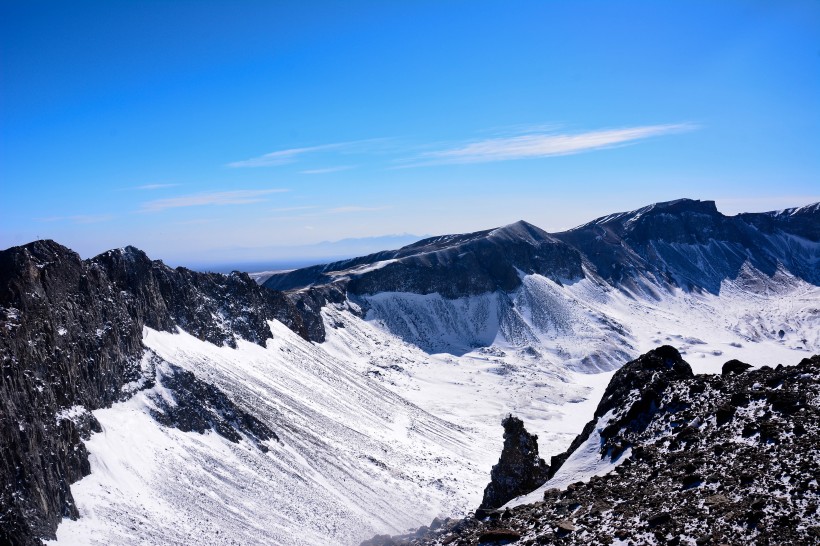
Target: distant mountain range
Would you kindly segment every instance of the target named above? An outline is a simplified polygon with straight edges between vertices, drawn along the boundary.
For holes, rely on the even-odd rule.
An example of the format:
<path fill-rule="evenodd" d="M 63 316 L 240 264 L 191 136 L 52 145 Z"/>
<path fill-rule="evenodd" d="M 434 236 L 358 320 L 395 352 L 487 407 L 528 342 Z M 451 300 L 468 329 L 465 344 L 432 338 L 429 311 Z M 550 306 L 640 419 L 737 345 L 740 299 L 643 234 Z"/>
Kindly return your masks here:
<path fill-rule="evenodd" d="M 502 290 L 512 290 L 520 286 L 520 274 L 539 274 L 555 280 L 563 278 L 569 282 L 590 273 L 619 288 L 638 291 L 672 287 L 718 293 L 721 281 L 737 278 L 744 263 L 771 277 L 779 268 L 812 284 L 820 284 L 820 257 L 815 243 L 820 242 L 820 203 L 781 211 L 726 216 L 717 211 L 714 201 L 680 200 L 651 205 L 634 211 L 606 216 L 565 232 L 550 234 L 524 221 L 500 228 L 467 234 L 428 238 L 393 251 L 383 251 L 363 257 L 273 275 L 264 283 L 268 288 L 286 290 L 339 281 L 353 294 L 370 294 L 386 291 L 403 291 L 423 294 L 437 292 L 452 297 Z"/>

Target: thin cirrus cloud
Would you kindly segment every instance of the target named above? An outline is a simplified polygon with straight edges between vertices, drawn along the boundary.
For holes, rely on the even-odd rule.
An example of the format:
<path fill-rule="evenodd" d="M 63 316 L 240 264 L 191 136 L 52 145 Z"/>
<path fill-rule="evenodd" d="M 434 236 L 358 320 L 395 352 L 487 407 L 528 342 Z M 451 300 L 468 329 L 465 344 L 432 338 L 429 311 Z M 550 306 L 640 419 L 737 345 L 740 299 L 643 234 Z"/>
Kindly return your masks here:
<path fill-rule="evenodd" d="M 143 203 L 140 212 L 157 212 L 169 209 L 188 207 L 234 205 L 250 204 L 267 200 L 265 196 L 275 193 L 280 193 L 290 191 L 287 189 L 266 189 L 262 190 L 240 190 L 216 192 L 209 192 L 185 195 L 169 198 L 153 200 Z"/>
<path fill-rule="evenodd" d="M 368 212 L 385 210 L 391 207 L 385 206 L 370 207 L 366 206 L 338 206 L 340 207 L 329 208 L 325 212 L 329 214 L 337 214 L 359 212 Z"/>
<path fill-rule="evenodd" d="M 245 160 L 228 163 L 228 167 L 236 168 L 277 166 L 292 163 L 296 161 L 302 156 L 312 153 L 317 152 L 344 148 L 355 143 L 349 142 L 343 142 L 309 147 L 295 148 L 276 151 L 256 157 Z"/>
<path fill-rule="evenodd" d="M 655 125 L 606 130 L 591 131 L 580 133 L 533 133 L 510 137 L 487 139 L 436 151 L 427 152 L 410 160 L 404 167 L 412 167 L 443 164 L 460 164 L 504 161 L 566 155 L 626 145 L 644 139 L 693 130 L 697 128 L 694 124 L 688 123 Z"/>
<path fill-rule="evenodd" d="M 283 165 L 296 162 L 306 156 L 323 152 L 332 151 L 342 154 L 375 154 L 384 153 L 393 149 L 392 138 L 372 138 L 368 139 L 333 143 L 307 147 L 285 149 L 272 152 L 256 157 L 244 160 L 228 163 L 227 166 L 233 168 L 266 167 Z M 325 169 L 317 168 L 305 174 L 319 174 L 354 168 L 350 166 L 332 167 Z"/>

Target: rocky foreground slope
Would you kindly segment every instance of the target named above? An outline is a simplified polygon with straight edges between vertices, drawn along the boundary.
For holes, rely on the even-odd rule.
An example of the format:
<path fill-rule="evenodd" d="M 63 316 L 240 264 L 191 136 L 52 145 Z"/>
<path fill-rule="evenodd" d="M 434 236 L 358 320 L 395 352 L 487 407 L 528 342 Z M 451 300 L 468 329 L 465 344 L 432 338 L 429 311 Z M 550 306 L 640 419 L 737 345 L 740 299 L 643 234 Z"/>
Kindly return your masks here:
<path fill-rule="evenodd" d="M 325 330 L 295 304 L 278 292 L 262 289 L 246 274 L 201 274 L 182 268 L 172 269 L 132 247 L 111 251 L 85 261 L 72 251 L 52 241 L 39 241 L 0 252 L 0 436 L 0 544 L 40 544 L 40 538 L 53 537 L 61 518 L 79 516 L 69 485 L 90 472 L 84 439 L 100 427 L 88 411 L 106 406 L 132 395 L 134 389 L 151 386 L 133 383 L 141 379 L 141 361 L 144 355 L 143 328 L 175 332 L 178 326 L 197 337 L 218 345 L 235 346 L 238 338 L 262 345 L 272 336 L 267 320 L 277 319 L 305 338 L 322 340 Z M 219 393 L 202 386 L 191 397 L 193 408 L 178 419 L 169 417 L 167 424 L 195 430 L 217 426 L 226 412 L 234 411 Z M 198 387 L 180 373 L 169 371 L 166 386 L 179 393 Z M 254 425 L 238 412 L 233 422 L 249 424 L 259 437 L 275 435 Z M 202 408 L 209 404 L 219 410 L 208 412 Z"/>
<path fill-rule="evenodd" d="M 725 363 L 722 375 L 696 375 L 673 347 L 663 346 L 627 364 L 614 375 L 591 421 L 564 454 L 552 458 L 548 474 L 554 477 L 534 492 L 495 511 L 479 511 L 476 517 L 436 522 L 412 535 L 373 538 L 365 545 L 570 544 L 815 544 L 820 542 L 820 356 L 805 359 L 796 366 L 765 367 L 748 372 L 748 365 L 735 360 Z M 577 481 L 560 480 L 563 466 L 581 468 L 582 446 L 593 440 L 595 458 L 618 466 L 603 476 L 576 474 Z"/>

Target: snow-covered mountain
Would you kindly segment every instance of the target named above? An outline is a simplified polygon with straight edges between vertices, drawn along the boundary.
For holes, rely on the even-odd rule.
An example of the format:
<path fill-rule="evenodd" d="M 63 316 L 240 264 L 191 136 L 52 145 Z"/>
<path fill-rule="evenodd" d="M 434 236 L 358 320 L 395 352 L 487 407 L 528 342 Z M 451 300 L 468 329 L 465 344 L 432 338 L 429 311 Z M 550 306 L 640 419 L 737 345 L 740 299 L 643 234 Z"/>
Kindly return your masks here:
<path fill-rule="evenodd" d="M 814 311 L 820 277 L 820 204 L 784 211 L 727 217 L 718 212 L 713 203 L 683 199 L 604 217 L 569 231 L 552 235 L 523 221 L 493 230 L 427 239 L 398 250 L 274 275 L 265 282 L 266 287 L 292 291 L 307 287 L 335 286 L 362 310 L 365 319 L 428 352 L 463 355 L 478 348 L 504 347 L 521 354 L 537 354 L 584 372 L 611 369 L 677 333 L 683 348 L 702 353 L 732 352 L 733 343 L 772 341 L 785 346 L 815 348 L 820 340 Z"/>
<path fill-rule="evenodd" d="M 2 438 L 2 538 L 23 545 L 56 538 L 58 544 L 144 543 L 149 544 L 355 544 L 378 533 L 396 534 L 440 517 L 469 514 L 477 507 L 503 443 L 499 423 L 512 412 L 536 435 L 541 455 L 562 454 L 592 415 L 615 369 L 660 344 L 674 345 L 698 372 L 719 372 L 723 362 L 735 357 L 752 364 L 793 363 L 820 350 L 820 206 L 726 218 L 709 202 L 681 200 L 603 218 L 565 233 L 550 234 L 525 222 L 472 234 L 437 237 L 365 257 L 273 275 L 260 287 L 246 274 L 216 275 L 169 268 L 130 247 L 85 260 L 56 243 L 42 241 L 0 252 L 0 297 Z"/>

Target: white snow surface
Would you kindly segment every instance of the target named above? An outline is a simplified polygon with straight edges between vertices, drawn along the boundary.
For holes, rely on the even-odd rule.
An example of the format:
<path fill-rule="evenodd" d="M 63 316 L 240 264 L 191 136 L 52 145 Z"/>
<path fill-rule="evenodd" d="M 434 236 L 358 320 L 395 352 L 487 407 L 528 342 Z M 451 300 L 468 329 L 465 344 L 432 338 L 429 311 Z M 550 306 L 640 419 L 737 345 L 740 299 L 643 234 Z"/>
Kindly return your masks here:
<path fill-rule="evenodd" d="M 213 433 L 186 433 L 159 425 L 150 415 L 150 391 L 140 391 L 128 401 L 94 412 L 104 430 L 88 440 L 92 473 L 71 487 L 82 517 L 60 524 L 56 544 L 354 544 L 379 533 L 394 534 L 429 523 L 436 516 L 461 516 L 477 507 L 503 443 L 500 420 L 510 412 L 520 417 L 530 432 L 536 433 L 543 458 L 563 452 L 591 417 L 616 367 L 660 344 L 675 345 L 697 373 L 719 373 L 721 364 L 734 357 L 754 365 L 792 364 L 820 350 L 820 289 L 784 274 L 771 280 L 749 271 L 722 286 L 720 295 L 665 291 L 653 299 L 633 297 L 590 278 L 561 285 L 539 275 L 522 276 L 523 285 L 513 294 L 495 293 L 449 301 L 436 294 L 382 293 L 322 309 L 328 339 L 322 344 L 306 342 L 278 322 L 270 322 L 273 335 L 266 348 L 240 341 L 237 349 L 218 347 L 186 335 L 145 330 L 145 345 L 163 360 L 187 370 L 226 393 L 234 403 L 269 426 L 281 439 L 268 441 L 268 454 L 246 440 L 236 445 Z M 570 459 L 548 486 L 557 488 L 610 470 L 616 464 L 596 456 L 592 436 Z M 364 321 L 353 312 L 360 305 L 367 310 Z"/>
<path fill-rule="evenodd" d="M 640 298 L 612 288 L 589 277 L 570 284 L 559 284 L 540 275 L 523 276 L 521 288 L 510 294 L 498 292 L 450 300 L 437 294 L 383 293 L 361 297 L 358 303 L 368 309 L 366 320 L 431 353 L 443 352 L 468 357 L 489 347 L 504 352 L 512 365 L 532 357 L 540 367 L 548 365 L 590 373 L 614 369 L 630 359 L 660 345 L 667 344 L 677 347 L 698 373 L 719 373 L 724 362 L 735 357 L 756 366 L 779 363 L 791 364 L 820 351 L 820 288 L 781 272 L 771 279 L 752 271 L 744 271 L 735 281 L 724 281 L 720 294 L 686 292 L 678 289 L 668 292 L 657 291 L 653 298 Z"/>

